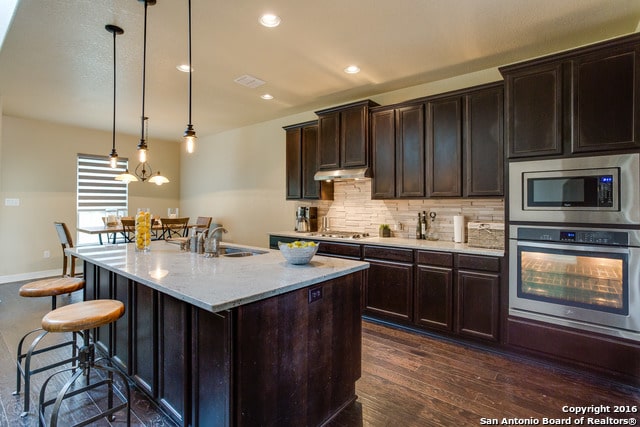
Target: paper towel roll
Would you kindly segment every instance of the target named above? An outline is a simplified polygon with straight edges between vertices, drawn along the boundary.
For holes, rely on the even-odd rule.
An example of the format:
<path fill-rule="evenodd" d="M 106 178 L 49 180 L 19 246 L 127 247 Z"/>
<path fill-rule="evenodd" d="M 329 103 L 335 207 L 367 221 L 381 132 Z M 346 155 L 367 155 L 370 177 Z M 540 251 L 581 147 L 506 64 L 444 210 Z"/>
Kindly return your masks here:
<path fill-rule="evenodd" d="M 456 215 L 453 219 L 454 238 L 454 242 L 459 243 L 463 243 L 465 240 L 465 220 L 464 216 L 460 215 Z"/>

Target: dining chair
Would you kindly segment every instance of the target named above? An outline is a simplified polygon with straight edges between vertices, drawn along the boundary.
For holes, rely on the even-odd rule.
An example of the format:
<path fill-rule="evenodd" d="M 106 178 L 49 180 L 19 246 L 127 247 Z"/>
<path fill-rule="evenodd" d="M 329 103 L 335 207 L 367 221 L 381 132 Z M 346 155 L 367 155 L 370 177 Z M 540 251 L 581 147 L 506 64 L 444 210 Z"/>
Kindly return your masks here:
<path fill-rule="evenodd" d="M 197 217 L 196 222 L 194 226 L 195 227 L 197 232 L 201 232 L 207 230 L 209 227 L 211 223 L 212 219 L 212 217 L 206 217 L 201 216 Z"/>
<path fill-rule="evenodd" d="M 134 240 L 135 236 L 135 219 L 131 218 L 123 218 L 122 217 L 121 222 L 123 229 L 122 234 L 125 240 L 125 242 L 131 242 Z"/>
<path fill-rule="evenodd" d="M 55 227 L 61 244 L 63 256 L 63 263 L 62 276 L 66 276 L 68 268 L 69 266 L 69 276 L 76 276 L 75 269 L 76 258 L 72 256 L 68 256 L 65 251 L 66 248 L 72 248 L 74 247 L 72 238 L 68 229 L 68 228 L 64 222 L 54 222 Z"/>
<path fill-rule="evenodd" d="M 186 237 L 188 230 L 188 225 L 189 217 L 185 217 L 181 218 L 161 218 L 160 221 L 162 225 L 162 233 L 160 238 L 165 240 L 174 237 Z"/>

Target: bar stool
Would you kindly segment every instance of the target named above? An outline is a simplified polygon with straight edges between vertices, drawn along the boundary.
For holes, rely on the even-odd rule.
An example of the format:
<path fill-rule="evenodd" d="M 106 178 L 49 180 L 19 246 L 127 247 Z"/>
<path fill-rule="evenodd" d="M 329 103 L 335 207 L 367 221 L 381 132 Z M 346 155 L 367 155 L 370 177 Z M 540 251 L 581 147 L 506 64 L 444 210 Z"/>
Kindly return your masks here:
<path fill-rule="evenodd" d="M 17 370 L 16 391 L 12 394 L 19 395 L 21 390 L 21 379 L 24 378 L 24 407 L 20 417 L 24 417 L 28 414 L 30 407 L 30 393 L 31 375 L 68 363 L 76 361 L 78 357 L 77 352 L 79 348 L 76 343 L 77 333 L 72 334 L 72 340 L 63 342 L 36 350 L 37 346 L 47 333 L 41 327 L 26 333 L 21 339 L 18 344 L 16 360 Z M 18 294 L 23 297 L 51 297 L 51 309 L 55 310 L 57 305 L 56 296 L 73 292 L 83 288 L 86 281 L 80 277 L 70 277 L 66 276 L 39 280 L 22 285 Z M 66 347 L 71 345 L 72 353 L 70 358 L 35 369 L 31 369 L 31 360 L 32 356 L 55 349 Z M 27 352 L 23 354 L 23 346 L 27 338 L 36 332 L 41 332 L 32 342 Z"/>
<path fill-rule="evenodd" d="M 45 315 L 42 320 L 42 326 L 45 331 L 52 332 L 82 332 L 84 345 L 80 350 L 78 365 L 74 367 L 56 372 L 44 382 L 40 391 L 39 406 L 39 420 L 40 426 L 46 426 L 57 427 L 59 414 L 63 400 L 106 384 L 108 388 L 108 407 L 103 411 L 75 425 L 80 426 L 95 422 L 102 418 L 110 416 L 109 420 L 113 422 L 113 414 L 126 407 L 127 419 L 127 426 L 130 426 L 130 387 L 126 376 L 115 368 L 108 365 L 102 366 L 96 362 L 109 359 L 95 359 L 95 350 L 94 343 L 89 341 L 89 330 L 115 322 L 124 314 L 125 310 L 123 303 L 117 300 L 103 299 L 74 303 L 54 310 Z M 54 399 L 45 400 L 47 386 L 52 379 L 62 373 L 76 370 L 73 375 L 62 387 Z M 90 368 L 107 371 L 107 378 L 93 383 L 89 383 Z M 114 374 L 120 377 L 126 389 L 126 397 L 114 386 L 113 379 Z M 85 386 L 71 388 L 75 382 L 82 374 L 86 374 L 87 382 Z M 49 405 L 53 406 L 49 425 L 46 421 L 45 410 Z M 116 406 L 112 405 L 114 392 L 122 403 Z"/>

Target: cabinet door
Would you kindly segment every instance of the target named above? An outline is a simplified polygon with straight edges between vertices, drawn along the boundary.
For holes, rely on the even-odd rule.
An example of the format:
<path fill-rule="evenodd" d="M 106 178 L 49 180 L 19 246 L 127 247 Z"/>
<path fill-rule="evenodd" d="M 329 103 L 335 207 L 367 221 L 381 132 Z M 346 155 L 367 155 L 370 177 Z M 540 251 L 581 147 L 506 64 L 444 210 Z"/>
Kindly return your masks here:
<path fill-rule="evenodd" d="M 301 136 L 302 128 L 297 128 L 293 129 L 287 129 L 286 134 L 286 199 L 300 199 L 302 196 L 302 191 L 301 186 L 302 178 L 301 155 L 302 157 Z"/>
<path fill-rule="evenodd" d="M 190 337 L 190 326 L 188 320 L 190 316 L 189 306 L 185 302 L 161 293 L 157 296 L 159 301 L 158 322 L 158 345 L 159 349 L 158 360 L 158 397 L 161 407 L 167 411 L 181 425 L 186 425 L 184 416 L 191 411 L 186 411 L 187 397 L 190 393 L 188 375 L 191 371 Z"/>
<path fill-rule="evenodd" d="M 301 142 L 302 150 L 302 199 L 320 199 L 320 183 L 314 180 L 314 176 L 318 168 L 317 156 L 318 142 L 318 127 L 314 125 L 302 128 Z"/>
<path fill-rule="evenodd" d="M 413 264 L 392 263 L 365 259 L 371 264 L 368 273 L 368 280 L 365 292 L 365 313 L 378 317 L 406 323 L 412 321 L 413 279 Z"/>
<path fill-rule="evenodd" d="M 465 166 L 464 173 L 465 177 L 464 196 L 500 196 L 504 195 L 503 184 L 504 178 L 503 105 L 503 89 L 502 85 L 468 94 L 465 98 Z"/>
<path fill-rule="evenodd" d="M 462 120 L 461 97 L 453 97 L 432 101 L 427 104 L 428 111 L 427 154 L 426 158 L 428 197 L 462 197 L 461 173 L 462 163 Z"/>
<path fill-rule="evenodd" d="M 371 114 L 372 167 L 373 171 L 373 175 L 371 184 L 372 188 L 372 199 L 391 199 L 395 197 L 395 113 L 393 109 L 388 110 L 376 111 Z"/>
<path fill-rule="evenodd" d="M 340 116 L 341 120 L 340 125 L 340 166 L 344 168 L 361 167 L 368 166 L 369 151 L 368 150 L 368 131 L 367 127 L 368 121 L 368 108 L 360 106 L 343 110 Z"/>
<path fill-rule="evenodd" d="M 640 91 L 638 87 L 640 47 L 629 47 L 625 49 L 609 50 L 605 53 L 598 53 L 577 58 L 573 63 L 574 90 L 573 95 L 573 152 L 597 151 L 634 148 L 640 146 L 640 121 L 638 113 Z"/>
<path fill-rule="evenodd" d="M 558 154 L 562 154 L 562 63 L 553 63 L 533 67 L 506 75 L 505 81 L 506 87 L 507 117 L 507 136 L 510 158 Z"/>
<path fill-rule="evenodd" d="M 340 112 L 334 112 L 318 116 L 319 133 L 318 150 L 318 165 L 319 169 L 334 169 L 339 168 L 340 164 Z"/>
<path fill-rule="evenodd" d="M 424 105 L 416 105 L 397 109 L 396 114 L 396 168 L 397 172 L 396 187 L 396 192 L 398 197 L 425 197 L 425 191 L 424 124 Z"/>
<path fill-rule="evenodd" d="M 94 330 L 94 339 L 96 346 L 109 356 L 113 356 L 112 335 L 112 324 L 108 324 L 99 327 Z M 98 267 L 97 272 L 97 284 L 96 291 L 97 293 L 95 299 L 112 299 L 112 275 L 110 271 L 104 268 Z"/>
<path fill-rule="evenodd" d="M 133 283 L 132 302 L 132 340 L 133 344 L 132 351 L 132 370 L 134 379 L 137 385 L 153 397 L 157 397 L 157 356 L 158 352 L 157 345 L 157 303 L 156 292 L 146 286 L 137 283 Z"/>
<path fill-rule="evenodd" d="M 415 323 L 418 325 L 450 332 L 453 331 L 453 269 L 447 268 L 419 265 L 416 270 L 415 315 Z"/>
<path fill-rule="evenodd" d="M 500 278 L 499 274 L 483 273 L 458 269 L 457 276 L 456 333 L 463 335 L 495 341 L 498 339 L 499 312 L 499 288 Z"/>
<path fill-rule="evenodd" d="M 123 276 L 116 274 L 114 275 L 113 298 L 120 301 L 124 304 L 125 310 L 124 315 L 113 324 L 113 362 L 122 370 L 127 374 L 131 374 L 129 361 L 131 352 L 130 348 L 131 342 L 130 338 L 131 298 L 131 289 L 130 280 Z"/>

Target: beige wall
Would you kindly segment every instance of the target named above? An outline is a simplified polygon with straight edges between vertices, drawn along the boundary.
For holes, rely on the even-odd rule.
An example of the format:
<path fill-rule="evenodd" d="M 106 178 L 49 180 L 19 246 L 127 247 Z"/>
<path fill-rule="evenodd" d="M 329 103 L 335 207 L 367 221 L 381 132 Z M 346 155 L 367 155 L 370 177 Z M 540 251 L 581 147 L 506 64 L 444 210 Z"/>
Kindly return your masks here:
<path fill-rule="evenodd" d="M 62 252 L 53 225 L 54 221 L 66 221 L 74 237 L 76 225 L 76 157 L 78 153 L 107 155 L 111 149 L 111 133 L 33 120 L 19 118 L 3 115 L 0 142 L 0 271 L 0 277 L 18 275 L 51 270 L 61 270 Z M 167 208 L 179 206 L 180 177 L 179 144 L 175 142 L 154 140 L 152 136 L 149 141 L 150 163 L 154 168 L 159 168 L 172 182 L 161 187 L 148 183 L 129 183 L 129 204 L 130 212 L 139 207 L 149 207 L 155 212 L 166 212 Z M 134 152 L 139 138 L 128 135 L 118 135 L 116 142 L 119 155 L 130 158 L 130 165 L 134 166 L 138 163 Z M 20 207 L 8 207 L 4 205 L 5 198 L 20 198 Z M 45 250 L 51 251 L 51 257 L 47 259 L 42 257 Z"/>
<path fill-rule="evenodd" d="M 293 230 L 295 207 L 309 203 L 285 200 L 285 133 L 281 127 L 317 118 L 313 112 L 307 112 L 206 137 L 200 137 L 197 152 L 192 156 L 181 155 L 181 211 L 190 216 L 205 215 L 214 217 L 214 221 L 224 224 L 229 233 L 223 237 L 228 241 L 264 247 L 268 246 L 268 231 Z M 424 96 L 501 80 L 501 76 L 496 68 L 480 72 L 369 97 L 383 106 Z"/>

